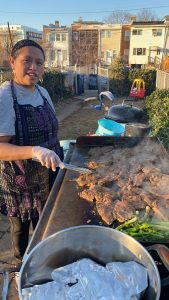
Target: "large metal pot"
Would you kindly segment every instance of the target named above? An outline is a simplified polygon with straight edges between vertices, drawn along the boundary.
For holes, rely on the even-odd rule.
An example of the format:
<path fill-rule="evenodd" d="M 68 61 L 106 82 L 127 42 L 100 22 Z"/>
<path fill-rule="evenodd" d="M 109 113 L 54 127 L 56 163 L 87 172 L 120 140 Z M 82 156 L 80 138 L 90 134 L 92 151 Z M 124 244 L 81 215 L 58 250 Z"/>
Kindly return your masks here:
<path fill-rule="evenodd" d="M 19 298 L 22 300 L 22 288 L 31 286 L 33 284 L 43 283 L 51 280 L 51 271 L 56 268 L 73 262 L 82 258 L 90 258 L 102 264 L 105 264 L 112 261 L 122 261 L 122 262 L 134 260 L 140 263 L 147 268 L 149 280 L 149 284 L 144 297 L 145 300 L 158 300 L 160 296 L 161 286 L 159 273 L 154 261 L 146 249 L 133 238 L 123 233 L 113 229 L 101 226 L 87 225 L 72 227 L 56 233 L 50 236 L 35 246 L 25 259 L 20 272 L 19 285 Z"/>
<path fill-rule="evenodd" d="M 146 124 L 138 123 L 127 123 L 125 126 L 125 133 L 124 135 L 129 137 L 132 136 L 130 137 L 148 136 L 150 133 L 150 126 Z"/>

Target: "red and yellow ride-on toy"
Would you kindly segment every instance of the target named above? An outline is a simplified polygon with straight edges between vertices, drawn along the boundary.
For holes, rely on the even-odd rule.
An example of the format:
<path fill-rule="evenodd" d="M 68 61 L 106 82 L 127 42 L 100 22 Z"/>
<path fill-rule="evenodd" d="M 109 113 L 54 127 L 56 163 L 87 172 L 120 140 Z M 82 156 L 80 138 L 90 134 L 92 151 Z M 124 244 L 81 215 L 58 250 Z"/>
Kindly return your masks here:
<path fill-rule="evenodd" d="M 145 83 L 143 79 L 134 79 L 130 92 L 130 97 L 137 98 L 141 99 L 145 97 Z"/>

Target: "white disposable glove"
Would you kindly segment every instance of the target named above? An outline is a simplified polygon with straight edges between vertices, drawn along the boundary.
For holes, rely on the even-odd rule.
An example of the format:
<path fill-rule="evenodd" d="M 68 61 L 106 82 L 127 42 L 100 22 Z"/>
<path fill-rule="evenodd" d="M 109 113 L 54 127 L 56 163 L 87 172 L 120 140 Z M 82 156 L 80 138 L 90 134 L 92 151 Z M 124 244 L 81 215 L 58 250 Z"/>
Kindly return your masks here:
<path fill-rule="evenodd" d="M 50 168 L 54 171 L 56 170 L 56 166 L 57 167 L 63 168 L 64 167 L 62 162 L 57 154 L 53 151 L 43 147 L 38 146 L 34 146 L 33 148 L 32 146 L 32 159 L 35 160 L 39 161 L 42 165 L 43 166 Z"/>

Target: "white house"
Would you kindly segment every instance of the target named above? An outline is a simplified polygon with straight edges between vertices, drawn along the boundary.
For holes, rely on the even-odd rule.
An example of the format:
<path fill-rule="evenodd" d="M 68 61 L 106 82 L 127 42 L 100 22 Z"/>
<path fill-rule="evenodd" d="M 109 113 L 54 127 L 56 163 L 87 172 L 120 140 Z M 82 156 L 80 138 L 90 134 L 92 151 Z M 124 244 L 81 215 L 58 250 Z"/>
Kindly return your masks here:
<path fill-rule="evenodd" d="M 167 41 L 169 33 L 168 29 L 169 27 L 169 22 L 165 19 L 161 21 L 145 21 L 140 22 L 134 21 L 131 26 L 130 49 L 129 64 L 134 67 L 144 67 L 149 64 L 154 63 L 155 59 L 160 62 L 162 60 L 163 56 L 169 53 L 168 43 Z"/>
<path fill-rule="evenodd" d="M 46 47 L 47 57 L 46 66 L 49 67 L 59 67 L 63 68 L 69 65 L 70 63 L 70 46 L 71 36 L 70 29 L 66 27 L 59 27 L 54 30 L 48 32 L 46 36 L 47 45 L 49 45 Z"/>

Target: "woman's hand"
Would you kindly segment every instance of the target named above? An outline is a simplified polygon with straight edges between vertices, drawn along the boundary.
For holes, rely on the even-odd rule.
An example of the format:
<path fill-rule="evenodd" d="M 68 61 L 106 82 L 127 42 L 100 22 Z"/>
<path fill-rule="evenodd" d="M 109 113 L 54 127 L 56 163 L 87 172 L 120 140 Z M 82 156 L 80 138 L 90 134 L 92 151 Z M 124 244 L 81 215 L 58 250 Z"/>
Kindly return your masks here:
<path fill-rule="evenodd" d="M 32 159 L 35 160 L 39 161 L 42 165 L 43 166 L 50 168 L 54 171 L 56 171 L 56 167 L 58 167 L 63 168 L 63 164 L 58 155 L 53 151 L 43 147 L 38 146 L 34 146 L 33 148 L 32 146 Z"/>

